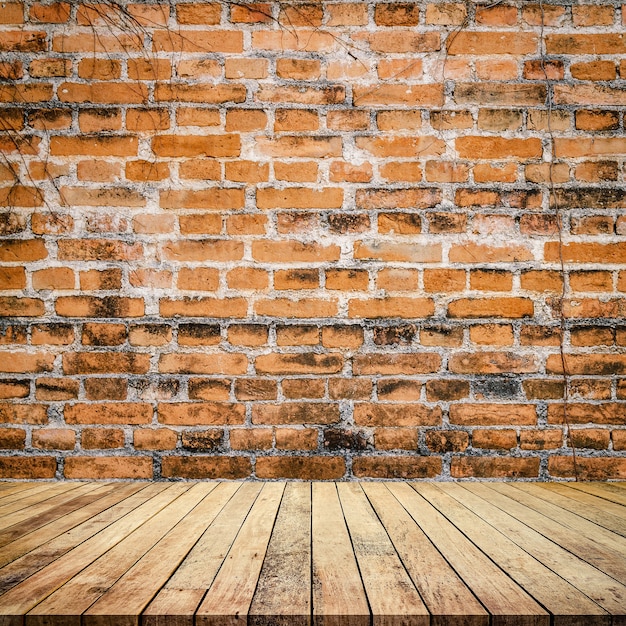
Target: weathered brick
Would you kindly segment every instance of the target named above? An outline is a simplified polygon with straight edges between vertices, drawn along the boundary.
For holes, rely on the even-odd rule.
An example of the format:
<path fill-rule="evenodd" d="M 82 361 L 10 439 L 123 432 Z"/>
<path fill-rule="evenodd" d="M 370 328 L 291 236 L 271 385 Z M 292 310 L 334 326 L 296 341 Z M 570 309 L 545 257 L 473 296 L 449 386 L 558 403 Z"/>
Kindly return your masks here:
<path fill-rule="evenodd" d="M 398 456 L 370 457 L 361 456 L 353 459 L 353 472 L 356 477 L 370 478 L 411 479 L 434 478 L 440 474 L 442 469 L 441 459 L 433 457 Z"/>
<path fill-rule="evenodd" d="M 64 477 L 70 479 L 149 479 L 153 478 L 152 461 L 149 457 L 131 457 L 127 456 L 103 457 L 91 457 L 78 456 L 66 458 L 64 468 Z"/>

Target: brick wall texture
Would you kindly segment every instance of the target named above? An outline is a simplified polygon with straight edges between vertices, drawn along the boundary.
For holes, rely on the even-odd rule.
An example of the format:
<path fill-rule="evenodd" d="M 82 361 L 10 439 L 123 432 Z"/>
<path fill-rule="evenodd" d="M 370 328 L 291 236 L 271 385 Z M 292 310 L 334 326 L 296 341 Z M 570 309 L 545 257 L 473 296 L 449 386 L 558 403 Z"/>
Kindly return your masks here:
<path fill-rule="evenodd" d="M 626 478 L 626 132 L 626 6 L 619 1 L 389 2 L 225 2 L 170 0 L 42 3 L 26 0 L 0 4 L 0 478 L 266 479 L 463 478 L 572 479 L 574 445 L 581 479 Z"/>

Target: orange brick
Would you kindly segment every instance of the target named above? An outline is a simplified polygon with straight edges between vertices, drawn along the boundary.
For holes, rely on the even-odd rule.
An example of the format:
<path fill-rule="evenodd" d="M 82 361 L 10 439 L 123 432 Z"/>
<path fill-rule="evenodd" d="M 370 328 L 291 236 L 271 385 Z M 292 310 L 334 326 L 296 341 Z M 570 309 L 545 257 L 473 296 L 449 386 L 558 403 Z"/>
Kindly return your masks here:
<path fill-rule="evenodd" d="M 114 479 L 118 478 L 129 479 L 149 479 L 153 478 L 152 461 L 151 457 L 124 457 L 120 456 L 110 457 L 90 457 L 79 456 L 65 458 L 64 477 L 70 479 L 101 479 L 105 478 Z"/>
<path fill-rule="evenodd" d="M 312 457 L 280 456 L 278 457 L 258 457 L 256 464 L 256 474 L 258 478 L 265 479 L 279 478 L 288 479 L 317 480 L 336 480 L 342 478 L 346 472 L 345 461 L 342 457 Z"/>
<path fill-rule="evenodd" d="M 440 474 L 442 469 L 441 459 L 433 457 L 395 456 L 387 456 L 377 457 L 358 457 L 353 460 L 353 472 L 356 477 L 399 479 L 405 480 L 410 479 L 434 478 Z"/>
<path fill-rule="evenodd" d="M 90 428 L 82 430 L 81 439 L 81 444 L 84 449 L 111 449 L 124 447 L 124 433 L 122 429 Z"/>

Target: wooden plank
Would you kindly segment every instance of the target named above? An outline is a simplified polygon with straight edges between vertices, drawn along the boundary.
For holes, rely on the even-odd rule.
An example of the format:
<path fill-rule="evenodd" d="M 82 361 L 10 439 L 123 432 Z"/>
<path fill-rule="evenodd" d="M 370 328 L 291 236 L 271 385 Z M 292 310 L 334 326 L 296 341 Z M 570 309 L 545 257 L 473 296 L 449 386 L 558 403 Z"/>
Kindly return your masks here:
<path fill-rule="evenodd" d="M 83 626 L 135 626 L 139 624 L 141 612 L 170 577 L 202 534 L 239 487 L 238 483 L 203 483 L 192 488 L 206 494 L 196 507 L 192 510 L 164 537 L 151 549 L 84 613 L 82 622 Z"/>
<path fill-rule="evenodd" d="M 285 487 L 285 483 L 266 483 L 251 509 L 227 556 L 200 606 L 196 611 L 195 622 L 197 626 L 216 626 L 235 625 L 247 614 L 251 604 L 260 572 L 282 496 Z"/>
<path fill-rule="evenodd" d="M 370 626 L 370 612 L 363 584 L 351 543 L 335 485 L 327 483 L 312 483 L 312 555 L 313 617 L 315 626 Z"/>
<path fill-rule="evenodd" d="M 498 498 L 492 501 L 515 517 L 543 534 L 553 542 L 585 559 L 599 569 L 626 584 L 626 540 L 612 532 L 601 528 L 575 515 L 563 510 L 555 513 L 551 505 L 503 483 L 489 483 L 489 488 L 498 494 Z"/>
<path fill-rule="evenodd" d="M 545 566 L 499 531 L 497 525 L 491 525 L 483 519 L 483 514 L 491 505 L 477 497 L 472 496 L 458 484 L 435 485 L 431 484 L 419 485 L 419 493 L 426 499 L 513 579 L 554 616 L 553 626 L 610 626 L 611 618 L 609 614 L 577 589 Z"/>
<path fill-rule="evenodd" d="M 489 616 L 470 590 L 432 544 L 427 536 L 390 492 L 386 484 L 364 482 L 362 487 L 383 524 L 401 559 L 432 616 L 431 620 L 432 626 L 489 626 Z"/>
<path fill-rule="evenodd" d="M 397 553 L 388 535 L 366 497 L 360 485 L 353 483 L 338 483 L 337 489 L 368 601 L 375 625 L 388 626 L 402 626 L 407 623 L 417 626 L 429 626 L 430 621 L 429 613 Z"/>
<path fill-rule="evenodd" d="M 573 489 L 581 491 L 610 501 L 619 505 L 626 506 L 626 494 L 623 489 L 612 483 L 603 484 L 597 483 L 591 483 L 567 482 L 567 486 Z"/>
<path fill-rule="evenodd" d="M 211 524 L 166 584 L 143 613 L 142 622 L 143 626 L 193 626 L 195 612 L 207 590 L 211 585 L 227 555 L 244 521 L 261 490 L 262 483 L 242 483 L 238 490 Z"/>
<path fill-rule="evenodd" d="M 592 495 L 569 489 L 559 484 L 549 483 L 519 483 L 514 486 L 534 496 L 575 514 L 601 527 L 626 537 L 626 508 L 607 501 L 603 501 Z"/>
<path fill-rule="evenodd" d="M 199 483 L 193 486 L 188 485 L 186 490 L 147 520 L 142 525 L 126 535 L 109 550 L 103 554 L 30 610 L 26 617 L 26 626 L 64 626 L 70 623 L 80 626 L 82 613 L 86 610 L 97 600 L 149 550 L 198 504 L 206 494 L 208 485 Z"/>
<path fill-rule="evenodd" d="M 496 506 L 496 500 L 499 495 L 488 488 L 486 484 L 464 482 L 462 488 L 470 494 L 476 495 L 491 506 L 481 508 L 481 517 L 539 561 L 551 569 L 562 578 L 570 583 L 612 615 L 622 615 L 626 604 L 626 587 L 583 560 L 578 556 L 562 548 L 500 507 Z M 471 507 L 477 506 L 476 501 L 468 496 L 458 497 L 459 491 L 456 498 Z"/>
<path fill-rule="evenodd" d="M 249 612 L 248 621 L 249 626 L 309 626 L 311 620 L 311 483 L 287 483 Z"/>
<path fill-rule="evenodd" d="M 67 493 L 75 490 L 89 488 L 89 483 L 58 482 L 54 484 L 46 483 L 46 488 L 15 501 L 6 504 L 0 508 L 0 530 L 21 522 L 48 509 L 64 501 Z"/>
<path fill-rule="evenodd" d="M 89 504 L 114 489 L 111 485 L 93 483 L 85 485 L 66 494 L 57 505 L 51 506 L 45 510 L 22 521 L 7 527 L 0 531 L 0 548 L 15 541 L 21 537 L 61 518 Z"/>
<path fill-rule="evenodd" d="M 137 485 L 125 485 L 118 487 L 115 493 L 103 499 L 103 511 L 90 510 L 93 505 L 86 507 L 84 514 L 88 516 L 85 521 L 68 530 L 61 529 L 59 534 L 49 529 L 41 529 L 1 549 L 2 567 L 0 571 L 0 594 L 5 592 L 72 549 L 144 502 L 163 487 L 148 486 L 144 483 Z M 52 538 L 44 539 L 52 533 Z M 133 494 L 141 490 L 140 494 Z"/>
<path fill-rule="evenodd" d="M 549 626 L 550 618 L 547 612 L 540 606 L 518 585 L 512 580 L 416 491 L 420 486 L 415 484 L 413 489 L 407 483 L 389 483 L 390 490 L 422 529 L 445 558 L 492 616 L 491 623 L 495 626 Z"/>
<path fill-rule="evenodd" d="M 30 492 L 35 489 L 40 491 L 51 485 L 51 483 L 0 483 L 3 488 L 0 494 L 0 504 L 3 505 L 12 500 L 22 497 L 25 492 Z"/>
<path fill-rule="evenodd" d="M 13 616 L 21 616 L 25 614 L 86 567 L 140 526 L 190 488 L 187 484 L 170 485 L 156 485 L 156 493 L 152 498 L 83 543 L 79 545 L 15 586 L 0 597 L 0 616 L 9 623 L 14 624 Z M 0 626 L 4 622 L 0 618 Z M 19 623 L 23 623 L 20 617 Z"/>
<path fill-rule="evenodd" d="M 146 483 L 130 483 L 125 485 L 116 484 L 112 486 L 104 485 L 98 492 L 98 499 L 74 511 L 39 528 L 0 548 L 0 568 L 57 537 L 88 520 L 136 492 L 146 487 Z"/>

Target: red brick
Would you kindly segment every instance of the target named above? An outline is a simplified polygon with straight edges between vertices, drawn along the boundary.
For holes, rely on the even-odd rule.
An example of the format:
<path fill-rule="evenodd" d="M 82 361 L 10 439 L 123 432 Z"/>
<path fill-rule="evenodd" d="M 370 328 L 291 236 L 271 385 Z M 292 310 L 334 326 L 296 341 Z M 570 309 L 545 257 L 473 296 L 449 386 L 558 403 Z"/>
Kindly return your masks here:
<path fill-rule="evenodd" d="M 505 352 L 479 352 L 475 353 L 458 353 L 451 355 L 448 365 L 449 371 L 460 374 L 490 374 L 513 373 L 533 373 L 538 371 L 539 367 L 537 362 L 534 356 Z"/>
<path fill-rule="evenodd" d="M 70 479 L 143 479 L 153 479 L 152 459 L 148 457 L 123 457 L 119 456 L 113 457 L 90 457 L 78 456 L 66 458 L 64 468 L 64 477 Z"/>
<path fill-rule="evenodd" d="M 162 424 L 182 426 L 183 425 L 195 426 L 204 425 L 230 425 L 243 424 L 245 417 L 245 407 L 241 404 L 237 404 L 213 402 L 193 402 L 189 403 L 160 403 L 158 407 L 158 421 Z"/>
<path fill-rule="evenodd" d="M 55 477 L 57 466 L 55 457 L 41 456 L 33 457 L 0 457 L 0 479 L 25 479 L 29 480 L 42 479 L 50 479 Z"/>
<path fill-rule="evenodd" d="M 508 478 L 512 479 L 523 478 L 537 478 L 539 471 L 539 458 L 484 457 L 483 457 L 465 457 L 461 458 L 452 458 L 451 472 L 452 478 Z"/>
<path fill-rule="evenodd" d="M 252 410 L 252 424 L 284 425 L 289 424 L 332 424 L 338 422 L 340 418 L 339 411 L 339 405 L 335 403 L 305 402 L 282 402 L 284 403 L 261 404 L 254 404 Z"/>
<path fill-rule="evenodd" d="M 626 479 L 626 463 L 624 458 L 585 458 L 577 455 L 576 464 L 578 479 L 586 481 L 603 481 L 611 479 L 623 480 Z M 573 460 L 571 456 L 551 456 L 548 460 L 548 470 L 551 476 L 556 478 L 575 477 Z"/>
<path fill-rule="evenodd" d="M 342 478 L 346 472 L 345 460 L 341 457 L 307 457 L 288 456 L 284 457 L 258 457 L 256 463 L 256 477 L 263 479 L 281 478 L 286 479 L 321 480 L 336 480 Z"/>
<path fill-rule="evenodd" d="M 442 464 L 441 459 L 434 457 L 396 456 L 386 456 L 384 457 L 356 457 L 353 461 L 353 474 L 359 478 L 374 478 L 411 479 L 434 478 L 442 472 Z"/>

